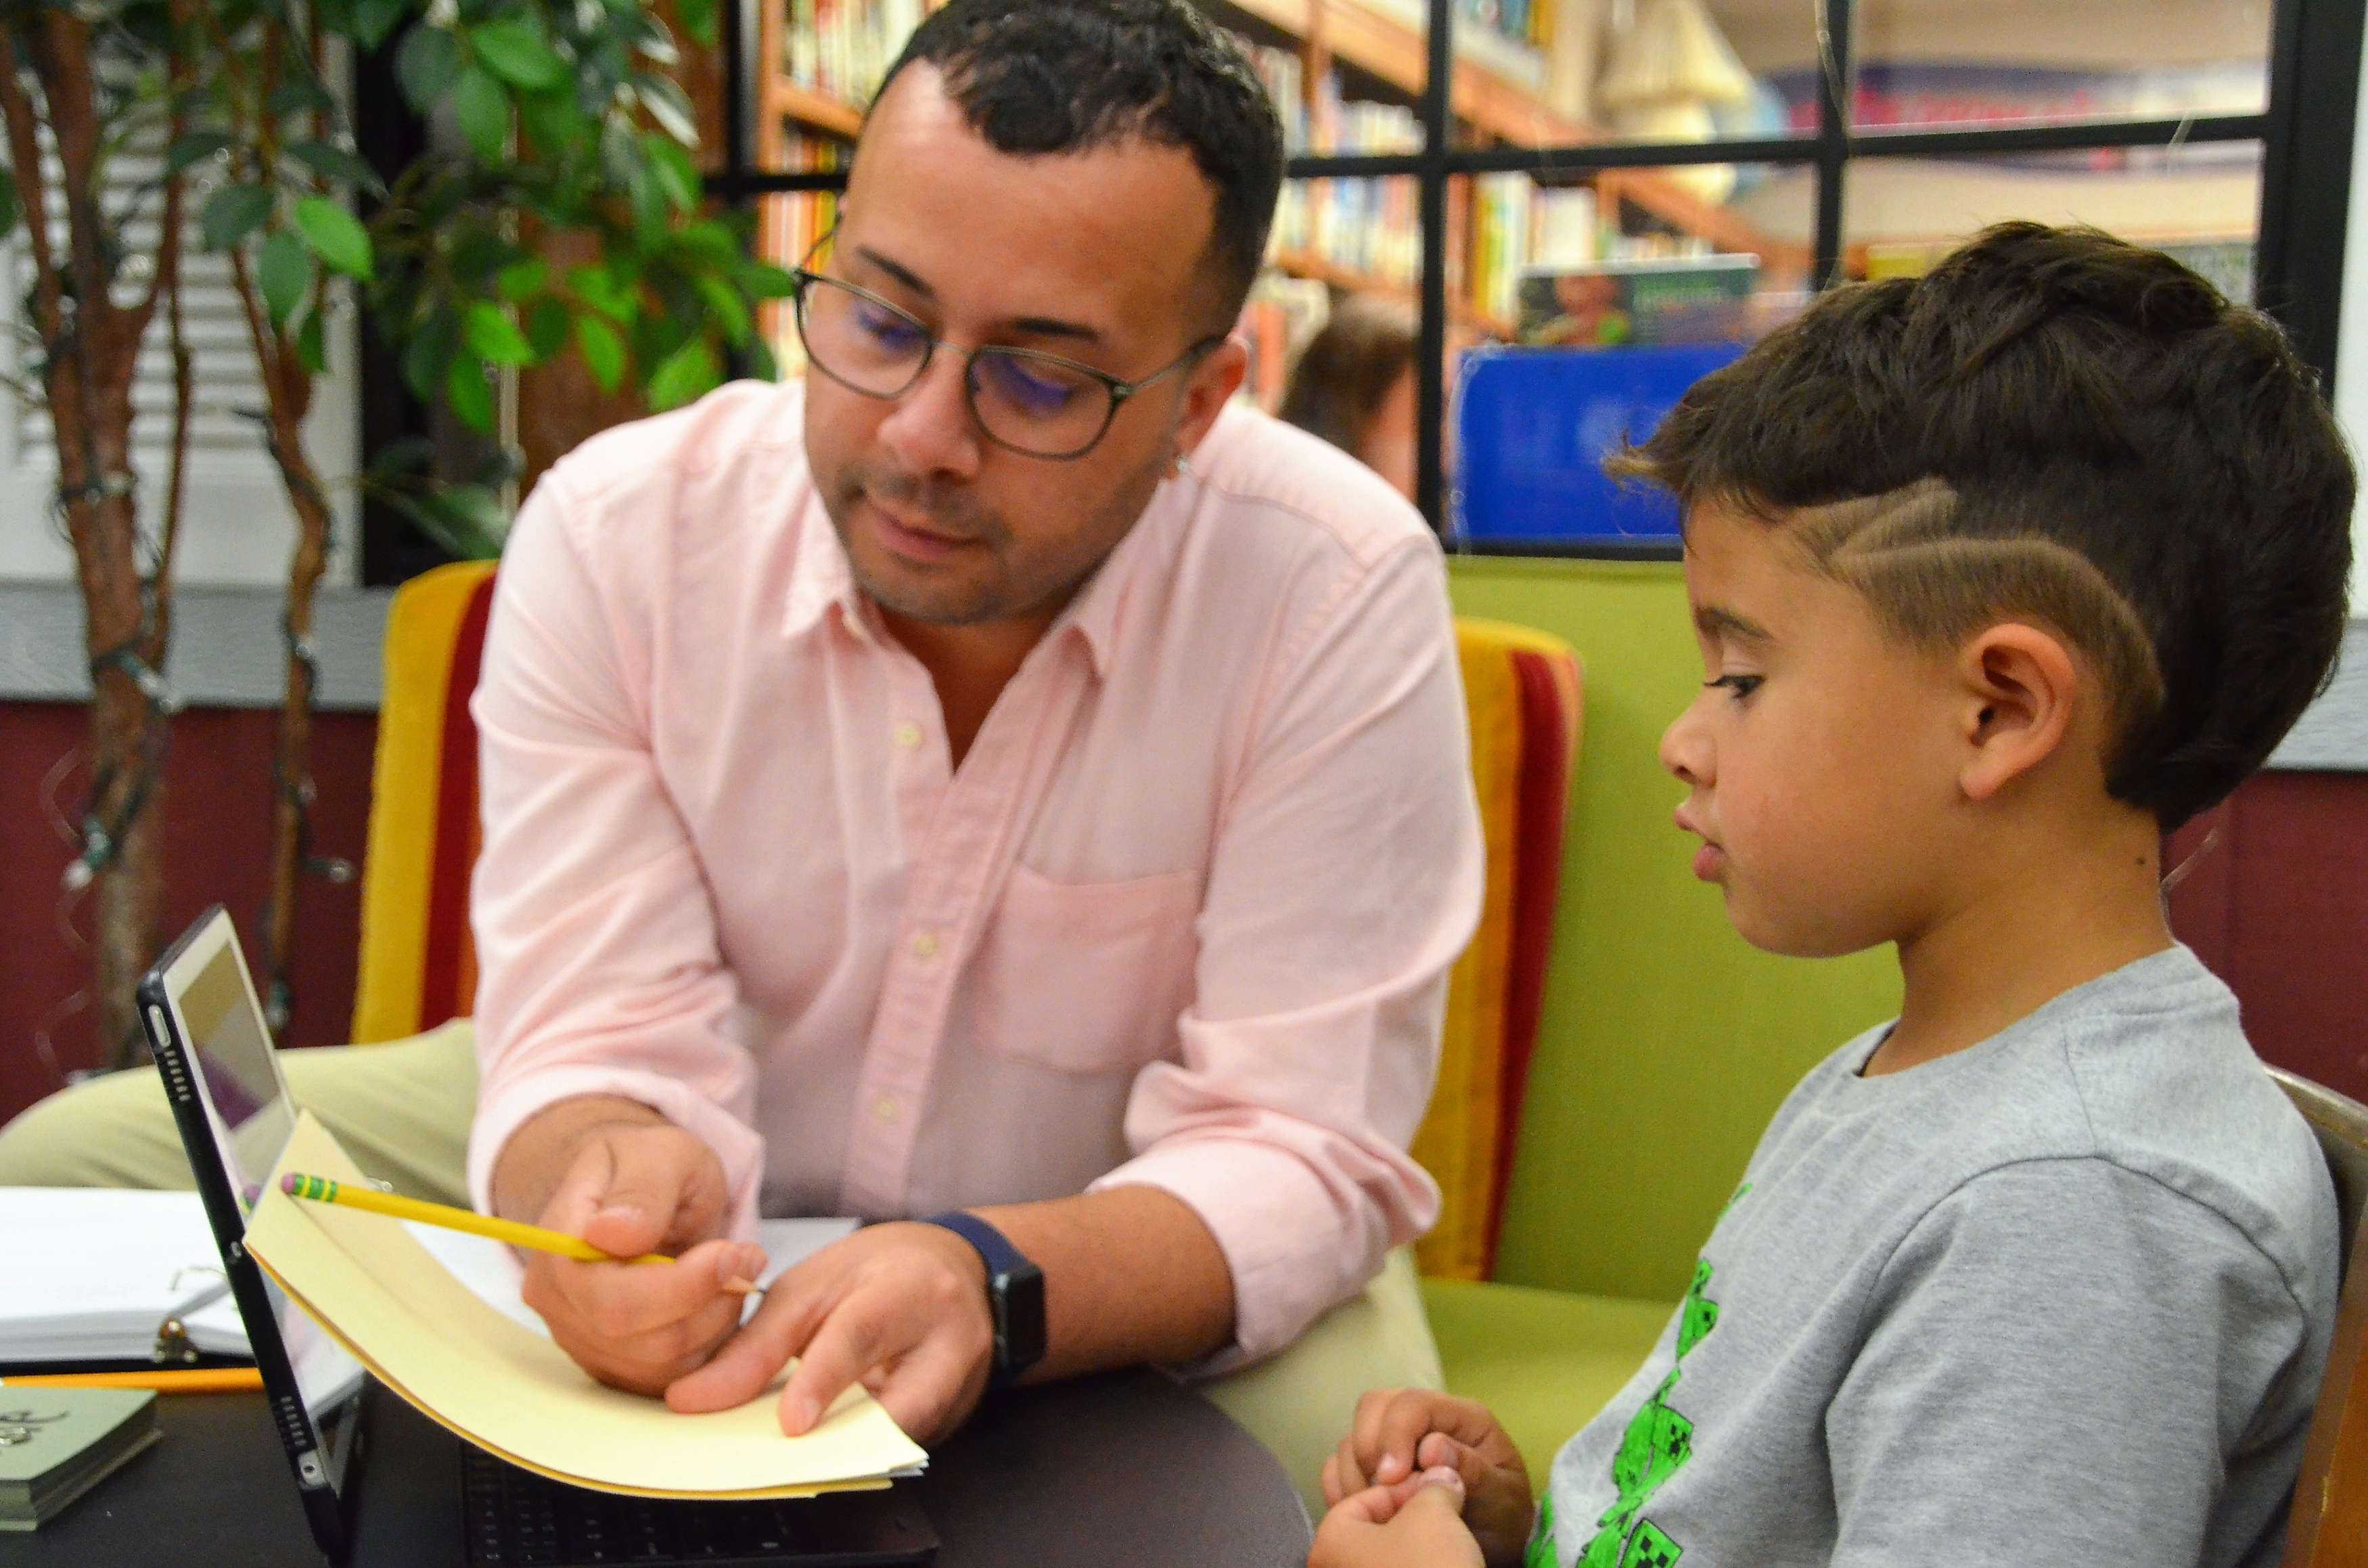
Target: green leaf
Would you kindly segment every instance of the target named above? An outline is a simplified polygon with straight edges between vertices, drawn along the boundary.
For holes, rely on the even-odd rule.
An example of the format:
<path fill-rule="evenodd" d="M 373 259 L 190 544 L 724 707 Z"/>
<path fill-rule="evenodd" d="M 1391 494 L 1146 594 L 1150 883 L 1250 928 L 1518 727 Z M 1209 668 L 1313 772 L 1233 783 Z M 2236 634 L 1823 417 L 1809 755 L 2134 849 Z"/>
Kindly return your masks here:
<path fill-rule="evenodd" d="M 746 304 L 727 282 L 713 274 L 701 274 L 693 278 L 696 288 L 724 332 L 727 341 L 735 347 L 745 344 L 750 336 L 751 322 Z"/>
<path fill-rule="evenodd" d="M 743 267 L 740 280 L 742 289 L 750 297 L 757 300 L 786 299 L 795 293 L 797 285 L 795 277 L 788 270 L 769 263 L 753 262 Z"/>
<path fill-rule="evenodd" d="M 300 361 L 315 375 L 324 374 L 326 369 L 325 335 L 322 312 L 316 309 L 307 314 L 297 338 L 297 351 Z"/>
<path fill-rule="evenodd" d="M 653 412 L 664 411 L 689 403 L 719 384 L 720 373 L 713 352 L 703 340 L 692 339 L 659 364 L 651 375 L 645 392 Z"/>
<path fill-rule="evenodd" d="M 286 149 L 287 155 L 334 183 L 345 184 L 382 195 L 385 187 L 377 172 L 352 153 L 326 142 L 303 141 L 290 144 Z"/>
<path fill-rule="evenodd" d="M 216 191 L 207 201 L 199 217 L 204 248 L 222 253 L 235 248 L 264 224 L 275 208 L 275 192 L 269 187 L 256 184 L 229 185 Z"/>
<path fill-rule="evenodd" d="M 452 94 L 460 129 L 480 161 L 488 165 L 500 165 L 507 160 L 511 106 L 507 93 L 495 77 L 473 64 L 463 70 Z"/>
<path fill-rule="evenodd" d="M 697 145 L 700 141 L 693 107 L 681 86 L 669 77 L 643 73 L 635 75 L 634 83 L 640 100 L 662 131 L 685 145 Z"/>
<path fill-rule="evenodd" d="M 598 316 L 586 314 L 575 317 L 575 329 L 576 345 L 596 381 L 604 393 L 613 393 L 620 382 L 625 358 L 624 345 L 615 330 Z"/>
<path fill-rule="evenodd" d="M 677 0 L 675 10 L 686 32 L 701 46 L 713 47 L 718 41 L 718 0 Z"/>
<path fill-rule="evenodd" d="M 607 267 L 585 266 L 572 269 L 568 275 L 569 285 L 586 306 L 617 322 L 630 324 L 638 311 L 632 291 L 620 286 Z"/>
<path fill-rule="evenodd" d="M 455 415 L 471 427 L 489 436 L 494 431 L 494 406 L 492 391 L 483 366 L 465 357 L 453 358 L 446 379 L 447 402 Z"/>
<path fill-rule="evenodd" d="M 355 0 L 352 16 L 353 35 L 365 50 L 376 49 L 412 8 L 410 0 Z"/>
<path fill-rule="evenodd" d="M 313 111 L 335 112 L 338 107 L 335 98 L 319 84 L 307 78 L 297 78 L 284 83 L 273 92 L 268 101 L 268 108 L 275 115 L 284 116 Z"/>
<path fill-rule="evenodd" d="M 295 221 L 305 240 L 328 266 L 342 273 L 367 280 L 374 276 L 372 245 L 367 231 L 342 204 L 329 198 L 316 196 L 301 199 L 295 206 Z"/>
<path fill-rule="evenodd" d="M 779 381 L 780 373 L 778 360 L 770 346 L 760 336 L 752 338 L 744 350 L 744 356 L 747 362 L 748 374 L 753 379 L 768 382 Z"/>
<path fill-rule="evenodd" d="M 555 88 L 568 78 L 568 65 L 545 40 L 538 24 L 523 17 L 494 21 L 474 29 L 469 39 L 476 58 L 486 69 L 520 89 L 531 92 Z"/>
<path fill-rule="evenodd" d="M 565 304 L 556 297 L 545 296 L 529 311 L 525 325 L 527 339 L 532 348 L 536 364 L 546 361 L 557 354 L 568 341 L 571 315 Z"/>
<path fill-rule="evenodd" d="M 448 553 L 463 560 L 495 559 L 498 555 L 507 532 L 507 521 L 488 492 L 483 506 L 457 499 L 462 487 L 452 487 L 441 493 L 420 493 L 390 485 L 376 492 Z M 489 511 L 495 527 L 488 529 L 483 521 Z"/>
<path fill-rule="evenodd" d="M 550 157 L 558 157 L 573 150 L 586 133 L 586 120 L 572 85 L 552 91 L 520 95 L 517 103 L 522 126 L 537 150 Z"/>
<path fill-rule="evenodd" d="M 657 133 L 646 133 L 641 138 L 643 151 L 661 189 L 677 210 L 689 211 L 698 207 L 702 181 L 690 153 L 677 142 Z"/>
<path fill-rule="evenodd" d="M 405 95 L 415 108 L 425 114 L 434 108 L 451 87 L 462 68 L 463 51 L 461 42 L 451 32 L 424 21 L 411 28 L 397 53 L 395 68 Z"/>
<path fill-rule="evenodd" d="M 504 267 L 497 276 L 496 288 L 503 297 L 514 302 L 522 301 L 541 290 L 546 281 L 549 268 L 544 260 L 538 256 L 529 256 Z"/>
<path fill-rule="evenodd" d="M 12 233 L 21 215 L 21 199 L 12 170 L 0 166 L 0 238 L 5 238 Z"/>
<path fill-rule="evenodd" d="M 304 243 L 290 231 L 283 229 L 272 233 L 261 245 L 257 262 L 257 281 L 272 322 L 283 327 L 301 303 L 313 278 L 313 260 Z"/>
<path fill-rule="evenodd" d="M 486 362 L 498 365 L 523 365 L 532 363 L 536 357 L 530 344 L 503 307 L 481 300 L 468 306 L 463 317 L 463 341 L 470 351 Z"/>
<path fill-rule="evenodd" d="M 405 383 L 422 402 L 432 401 L 443 381 L 459 342 L 460 325 L 457 312 L 448 306 L 440 306 L 416 325 L 403 348 L 403 373 Z"/>
<path fill-rule="evenodd" d="M 167 176 L 181 174 L 193 165 L 221 153 L 233 145 L 233 139 L 226 133 L 212 131 L 188 132 L 174 140 L 167 153 L 165 171 Z"/>

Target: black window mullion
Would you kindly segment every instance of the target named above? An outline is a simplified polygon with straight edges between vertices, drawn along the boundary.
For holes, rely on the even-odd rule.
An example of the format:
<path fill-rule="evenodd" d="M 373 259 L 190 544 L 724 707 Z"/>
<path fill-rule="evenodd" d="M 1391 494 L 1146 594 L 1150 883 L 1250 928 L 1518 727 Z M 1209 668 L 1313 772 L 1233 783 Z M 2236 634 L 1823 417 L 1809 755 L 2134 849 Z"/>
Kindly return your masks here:
<path fill-rule="evenodd" d="M 1842 280 L 1844 257 L 1843 199 L 1850 147 L 1854 78 L 1852 0 L 1822 0 L 1817 8 L 1819 108 L 1816 145 L 1816 212 L 1811 279 L 1813 287 L 1822 290 Z"/>
<path fill-rule="evenodd" d="M 1444 501 L 1445 335 L 1447 316 L 1447 157 L 1452 149 L 1451 117 L 1453 74 L 1452 0 L 1429 0 L 1428 69 L 1420 108 L 1424 129 L 1419 195 L 1422 255 L 1421 304 L 1417 346 L 1417 506 L 1443 535 L 1449 524 Z"/>
<path fill-rule="evenodd" d="M 2332 388 L 2336 364 L 2363 29 L 2363 0 L 2276 0 L 2269 108 L 2266 119 L 2255 277 L 2257 302 L 2285 327 L 2302 358 Z"/>

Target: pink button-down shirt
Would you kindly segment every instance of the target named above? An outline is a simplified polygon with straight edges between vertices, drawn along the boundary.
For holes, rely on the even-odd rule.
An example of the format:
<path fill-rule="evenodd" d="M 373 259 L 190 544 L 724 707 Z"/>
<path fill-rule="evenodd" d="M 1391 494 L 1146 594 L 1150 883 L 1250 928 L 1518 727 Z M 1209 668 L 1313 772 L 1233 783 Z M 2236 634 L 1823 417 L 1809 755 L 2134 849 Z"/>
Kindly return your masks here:
<path fill-rule="evenodd" d="M 1311 437 L 1232 409 L 1019 669 L 955 770 L 931 681 L 857 590 L 804 461 L 800 390 L 748 383 L 590 440 L 536 486 L 508 543 L 473 712 L 481 737 L 484 836 L 473 890 L 482 1080 L 469 1176 L 483 1206 L 495 1157 L 518 1125 L 556 1099 L 598 1092 L 648 1103 L 721 1155 L 743 1235 L 759 1212 L 905 1216 L 1148 1183 L 1181 1198 L 1213 1232 L 1236 1286 L 1236 1343 L 1212 1368 L 1280 1349 L 1436 1217 L 1437 1189 L 1405 1152 L 1432 1087 L 1448 971 L 1476 923 L 1484 865 L 1441 556 L 1415 513 L 1370 472 Z"/>

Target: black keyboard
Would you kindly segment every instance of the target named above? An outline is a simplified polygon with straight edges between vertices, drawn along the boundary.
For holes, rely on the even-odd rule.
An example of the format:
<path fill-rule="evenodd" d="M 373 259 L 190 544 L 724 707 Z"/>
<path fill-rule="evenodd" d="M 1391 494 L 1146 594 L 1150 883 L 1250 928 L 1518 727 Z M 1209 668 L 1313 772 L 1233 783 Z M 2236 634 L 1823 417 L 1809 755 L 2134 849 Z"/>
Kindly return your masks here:
<path fill-rule="evenodd" d="M 470 1562 L 482 1568 L 603 1568 L 610 1563 L 646 1567 L 752 1568 L 774 1563 L 803 1568 L 883 1568 L 932 1562 L 937 1542 L 924 1517 L 902 1488 L 808 1499 L 738 1502 L 653 1499 L 612 1494 L 553 1482 L 464 1445 L 464 1511 Z"/>

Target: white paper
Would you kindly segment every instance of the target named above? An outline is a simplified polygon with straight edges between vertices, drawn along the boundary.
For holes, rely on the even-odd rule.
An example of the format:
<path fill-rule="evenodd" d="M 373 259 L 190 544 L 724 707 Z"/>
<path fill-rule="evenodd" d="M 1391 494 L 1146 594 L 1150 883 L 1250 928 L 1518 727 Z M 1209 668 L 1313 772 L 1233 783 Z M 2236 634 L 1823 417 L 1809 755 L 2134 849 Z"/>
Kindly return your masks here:
<path fill-rule="evenodd" d="M 196 1193 L 92 1188 L 0 1187 L 0 1361 L 142 1358 L 149 1357 L 164 1319 L 185 1315 L 227 1290 L 219 1254 Z"/>

